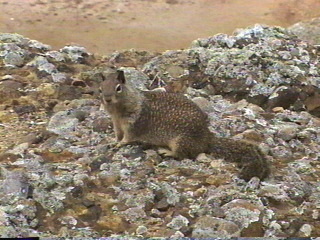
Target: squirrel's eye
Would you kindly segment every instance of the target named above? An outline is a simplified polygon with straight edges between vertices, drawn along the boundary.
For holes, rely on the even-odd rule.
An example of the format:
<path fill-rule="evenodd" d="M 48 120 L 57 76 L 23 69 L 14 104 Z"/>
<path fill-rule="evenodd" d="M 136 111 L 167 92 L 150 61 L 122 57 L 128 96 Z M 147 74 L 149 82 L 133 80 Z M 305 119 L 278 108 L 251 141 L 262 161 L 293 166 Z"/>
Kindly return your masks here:
<path fill-rule="evenodd" d="M 115 89 L 117 93 L 118 91 L 118 93 L 122 92 L 122 86 L 119 84 L 118 84 Z"/>

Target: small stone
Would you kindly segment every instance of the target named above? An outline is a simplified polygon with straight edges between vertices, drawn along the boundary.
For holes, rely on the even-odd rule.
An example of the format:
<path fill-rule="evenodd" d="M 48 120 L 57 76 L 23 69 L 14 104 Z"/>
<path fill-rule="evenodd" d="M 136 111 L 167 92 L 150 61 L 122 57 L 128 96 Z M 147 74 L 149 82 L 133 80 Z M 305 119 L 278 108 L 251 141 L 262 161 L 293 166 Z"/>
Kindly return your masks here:
<path fill-rule="evenodd" d="M 142 235 L 148 231 L 148 229 L 144 226 L 138 226 L 136 230 L 136 234 L 141 235 Z"/>
<path fill-rule="evenodd" d="M 299 128 L 296 124 L 294 125 L 289 125 L 279 126 L 279 129 L 277 135 L 280 138 L 286 141 L 288 141 L 296 137 L 298 130 L 299 132 Z"/>
<path fill-rule="evenodd" d="M 213 185 L 217 187 L 231 181 L 231 176 L 224 174 L 220 174 L 216 175 L 212 175 L 207 178 L 206 179 L 206 183 L 207 183 L 211 185 Z"/>
<path fill-rule="evenodd" d="M 177 231 L 172 235 L 171 234 L 170 239 L 175 239 L 184 238 L 185 236 L 181 231 Z"/>
<path fill-rule="evenodd" d="M 251 190 L 249 191 L 257 190 L 260 185 L 260 179 L 258 177 L 255 177 L 251 178 L 249 182 L 248 182 L 246 186 L 246 190 Z"/>
<path fill-rule="evenodd" d="M 181 215 L 177 215 L 179 216 L 174 217 L 171 222 L 168 223 L 167 226 L 168 227 L 175 230 L 180 230 L 187 227 L 189 223 L 189 220 L 185 217 Z"/>
<path fill-rule="evenodd" d="M 144 219 L 147 217 L 146 212 L 140 207 L 132 207 L 134 208 L 130 208 L 122 212 L 126 220 L 130 222 L 133 222 Z"/>
<path fill-rule="evenodd" d="M 299 230 L 298 235 L 300 237 L 310 237 L 311 235 L 313 226 L 309 224 L 303 224 Z"/>
<path fill-rule="evenodd" d="M 203 185 L 202 187 L 197 189 L 194 193 L 194 196 L 197 197 L 203 196 L 207 191 L 207 187 L 206 189 Z"/>
<path fill-rule="evenodd" d="M 71 227 L 77 225 L 77 221 L 78 222 L 73 216 L 66 216 L 62 217 L 58 219 L 61 223 L 61 224 L 65 225 L 69 225 Z"/>
<path fill-rule="evenodd" d="M 170 206 L 166 198 L 163 198 L 155 204 L 155 208 L 161 211 L 165 211 L 168 210 L 168 209 Z"/>
<path fill-rule="evenodd" d="M 198 162 L 202 162 L 206 163 L 207 161 L 207 163 L 212 161 L 212 160 L 208 155 L 204 153 L 201 153 L 197 156 L 196 161 Z"/>
<path fill-rule="evenodd" d="M 152 209 L 151 212 L 151 216 L 156 217 L 157 217 L 161 216 L 161 212 L 157 209 Z"/>
<path fill-rule="evenodd" d="M 271 109 L 273 110 L 272 111 L 276 113 L 284 112 L 284 108 L 282 107 L 275 107 Z"/>
<path fill-rule="evenodd" d="M 85 58 L 89 56 L 89 54 L 85 48 L 80 46 L 65 46 L 59 51 L 67 54 L 67 56 L 72 62 L 77 63 L 83 63 L 85 59 Z"/>

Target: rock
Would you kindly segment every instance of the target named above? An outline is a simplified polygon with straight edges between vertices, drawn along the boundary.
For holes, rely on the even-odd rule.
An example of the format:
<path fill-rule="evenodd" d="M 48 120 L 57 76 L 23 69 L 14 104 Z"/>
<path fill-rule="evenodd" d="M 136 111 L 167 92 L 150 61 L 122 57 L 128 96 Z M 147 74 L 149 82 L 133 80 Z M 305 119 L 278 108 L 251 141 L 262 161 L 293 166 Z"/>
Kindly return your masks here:
<path fill-rule="evenodd" d="M 185 217 L 181 215 L 179 215 L 175 217 L 171 220 L 172 221 L 168 223 L 167 226 L 168 227 L 175 230 L 186 231 L 187 228 L 189 224 L 189 220 Z"/>
<path fill-rule="evenodd" d="M 22 96 L 22 94 L 20 90 L 22 90 L 23 85 L 19 82 L 11 80 L 8 80 L 0 82 L 0 103 L 3 103 L 7 101 L 7 102 L 13 99 L 18 98 L 21 96 Z"/>
<path fill-rule="evenodd" d="M 279 131 L 278 129 L 277 137 L 278 137 L 286 141 L 288 141 L 296 137 L 299 130 L 299 126 L 296 124 L 291 124 L 289 125 L 284 125 L 278 126 Z"/>
<path fill-rule="evenodd" d="M 195 102 L 203 111 L 207 112 L 211 112 L 212 108 L 210 101 L 209 101 L 203 97 L 196 97 L 192 99 L 194 103 Z"/>
<path fill-rule="evenodd" d="M 84 47 L 78 46 L 66 46 L 61 49 L 60 52 L 65 53 L 66 53 L 67 58 L 72 62 L 77 63 L 84 63 L 86 59 L 90 55 Z"/>
<path fill-rule="evenodd" d="M 1 187 L 2 193 L 3 194 L 9 195 L 9 194 L 21 196 L 26 198 L 28 196 L 29 190 L 29 184 L 26 175 L 21 171 L 2 171 L 2 173 L 5 177 L 5 179 Z"/>
<path fill-rule="evenodd" d="M 24 57 L 21 53 L 11 52 L 10 52 L 5 55 L 4 60 L 5 65 L 9 66 L 20 67 L 24 64 Z"/>
<path fill-rule="evenodd" d="M 299 230 L 298 235 L 300 237 L 310 237 L 312 232 L 313 226 L 309 224 L 303 224 Z"/>
<path fill-rule="evenodd" d="M 144 226 L 138 226 L 136 230 L 136 234 L 138 235 L 142 235 L 146 233 L 147 233 L 148 229 Z"/>
<path fill-rule="evenodd" d="M 283 190 L 281 185 L 276 185 L 264 182 L 260 188 L 260 192 L 259 194 L 260 196 L 269 197 L 278 201 L 288 201 L 289 199 L 289 198 L 286 192 Z"/>
<path fill-rule="evenodd" d="M 38 68 L 37 69 L 38 71 L 47 73 L 48 74 L 56 73 L 58 72 L 54 64 L 50 63 L 45 57 L 41 56 L 36 56 L 32 61 L 27 64 L 27 66 L 32 67 Z"/>
<path fill-rule="evenodd" d="M 36 40 L 29 40 L 29 42 L 27 43 L 30 48 L 39 49 L 37 50 L 47 51 L 51 50 L 51 46 L 50 46 L 46 44 L 44 44 Z"/>
<path fill-rule="evenodd" d="M 147 83 L 149 80 L 149 78 L 143 73 L 133 68 L 128 68 L 129 67 L 125 68 L 120 68 L 120 70 L 123 70 L 125 74 L 126 79 L 128 79 L 134 87 L 139 89 L 142 90 L 148 90 L 146 87 Z"/>
<path fill-rule="evenodd" d="M 223 238 L 236 237 L 240 237 L 240 230 L 238 226 L 234 223 L 230 221 L 224 220 L 225 219 L 210 217 L 204 216 L 197 219 L 193 227 L 192 236 L 194 238 L 209 238 L 218 237 Z"/>
<path fill-rule="evenodd" d="M 162 200 L 163 204 L 167 205 L 166 204 L 174 206 L 175 205 L 180 201 L 180 195 L 177 190 L 165 182 L 159 184 L 158 187 L 158 188 L 155 194 L 156 194 L 157 197 Z"/>
<path fill-rule="evenodd" d="M 255 204 L 245 200 L 240 199 L 236 199 L 222 206 L 222 208 L 225 212 L 225 219 L 231 221 L 235 223 L 239 226 L 241 230 L 243 230 L 241 235 L 250 237 L 254 236 L 258 237 L 263 235 L 263 225 L 260 219 L 261 213 L 262 215 L 263 206 Z"/>
<path fill-rule="evenodd" d="M 28 113 L 36 112 L 36 110 L 37 110 L 35 106 L 31 104 L 31 105 L 14 106 L 13 109 L 18 115 L 22 115 Z"/>
<path fill-rule="evenodd" d="M 109 216 L 101 216 L 97 222 L 98 226 L 103 229 L 110 230 L 115 233 L 119 233 L 125 231 L 126 227 L 125 221 L 120 217 L 116 215 L 113 215 Z"/>
<path fill-rule="evenodd" d="M 81 97 L 81 93 L 80 89 L 73 86 L 65 85 L 59 85 L 56 90 L 57 94 L 56 98 L 58 98 L 60 100 L 73 100 Z"/>
<path fill-rule="evenodd" d="M 299 37 L 299 38 L 309 42 L 315 45 L 320 44 L 320 40 L 319 36 L 320 30 L 320 18 L 313 18 L 313 19 L 300 22 L 297 23 L 289 27 L 288 26 L 288 30 Z"/>
<path fill-rule="evenodd" d="M 126 220 L 130 222 L 134 222 L 145 219 L 147 216 L 145 211 L 140 207 L 135 207 L 131 208 L 126 209 L 128 210 L 123 211 L 123 216 Z"/>
<path fill-rule="evenodd" d="M 58 112 L 54 115 L 51 118 L 48 124 L 47 130 L 56 134 L 61 135 L 67 135 L 75 131 L 76 129 L 77 124 L 78 126 L 79 121 L 77 118 L 71 115 L 71 112 L 67 111 L 62 111 Z"/>

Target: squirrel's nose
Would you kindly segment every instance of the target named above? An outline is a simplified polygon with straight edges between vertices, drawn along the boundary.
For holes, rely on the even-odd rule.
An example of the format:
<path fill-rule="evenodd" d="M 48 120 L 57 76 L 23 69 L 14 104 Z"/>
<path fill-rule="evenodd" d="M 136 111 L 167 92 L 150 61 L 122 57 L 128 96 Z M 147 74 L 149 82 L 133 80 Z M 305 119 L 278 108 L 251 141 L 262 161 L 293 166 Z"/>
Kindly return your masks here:
<path fill-rule="evenodd" d="M 112 100 L 112 98 L 110 97 L 103 96 L 103 98 L 102 98 L 105 103 L 110 103 Z"/>

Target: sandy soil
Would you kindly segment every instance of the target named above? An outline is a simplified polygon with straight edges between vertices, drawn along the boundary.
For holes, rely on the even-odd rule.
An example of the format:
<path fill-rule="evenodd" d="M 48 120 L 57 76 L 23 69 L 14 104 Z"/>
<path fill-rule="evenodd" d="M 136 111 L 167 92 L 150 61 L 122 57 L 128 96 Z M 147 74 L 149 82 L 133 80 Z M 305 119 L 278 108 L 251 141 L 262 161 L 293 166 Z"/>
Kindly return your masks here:
<path fill-rule="evenodd" d="M 0 32 L 15 32 L 51 45 L 55 48 L 59 48 L 67 44 L 74 43 L 86 46 L 90 52 L 104 54 L 116 50 L 132 48 L 156 51 L 163 51 L 169 49 L 176 49 L 189 47 L 191 41 L 200 37 L 206 37 L 220 32 L 231 34 L 236 28 L 245 27 L 257 23 L 262 23 L 272 25 L 288 26 L 296 22 L 320 15 L 320 0 L 314 0 L 188 0 L 61 0 L 0 0 Z"/>

